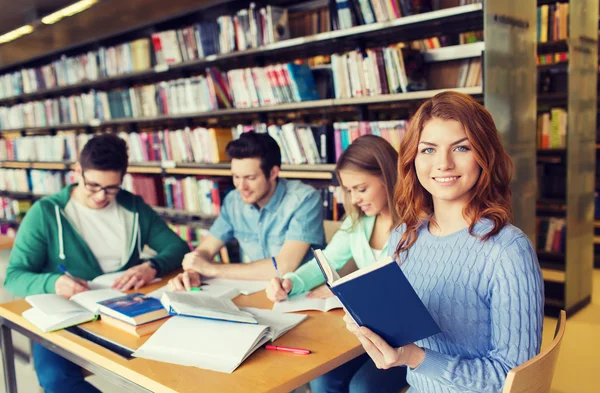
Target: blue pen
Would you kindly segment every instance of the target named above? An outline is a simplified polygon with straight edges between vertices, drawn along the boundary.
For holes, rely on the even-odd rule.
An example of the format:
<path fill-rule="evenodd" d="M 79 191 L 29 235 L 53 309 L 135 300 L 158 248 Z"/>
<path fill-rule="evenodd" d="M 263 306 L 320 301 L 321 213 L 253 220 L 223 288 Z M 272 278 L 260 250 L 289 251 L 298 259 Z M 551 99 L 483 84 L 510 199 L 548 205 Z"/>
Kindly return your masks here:
<path fill-rule="evenodd" d="M 75 277 L 67 271 L 65 267 L 61 265 L 58 265 L 59 270 L 61 270 L 66 276 L 79 283 L 81 283 L 82 280 L 79 279 Z"/>
<path fill-rule="evenodd" d="M 273 264 L 274 267 L 277 273 L 277 275 L 280 281 L 282 280 L 282 277 L 279 271 L 275 257 L 271 257 Z"/>

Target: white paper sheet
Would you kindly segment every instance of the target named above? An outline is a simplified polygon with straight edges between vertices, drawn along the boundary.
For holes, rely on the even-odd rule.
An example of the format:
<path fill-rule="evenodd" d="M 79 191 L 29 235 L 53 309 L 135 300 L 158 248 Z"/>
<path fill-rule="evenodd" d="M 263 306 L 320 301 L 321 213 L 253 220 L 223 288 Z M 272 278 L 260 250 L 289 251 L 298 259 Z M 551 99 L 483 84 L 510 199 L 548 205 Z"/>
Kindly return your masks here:
<path fill-rule="evenodd" d="M 308 293 L 307 293 L 294 296 L 284 301 L 275 303 L 272 310 L 279 312 L 286 313 L 300 311 L 312 310 L 326 312 L 336 308 L 342 308 L 343 306 L 339 300 L 334 296 L 324 299 L 315 299 L 307 298 Z"/>

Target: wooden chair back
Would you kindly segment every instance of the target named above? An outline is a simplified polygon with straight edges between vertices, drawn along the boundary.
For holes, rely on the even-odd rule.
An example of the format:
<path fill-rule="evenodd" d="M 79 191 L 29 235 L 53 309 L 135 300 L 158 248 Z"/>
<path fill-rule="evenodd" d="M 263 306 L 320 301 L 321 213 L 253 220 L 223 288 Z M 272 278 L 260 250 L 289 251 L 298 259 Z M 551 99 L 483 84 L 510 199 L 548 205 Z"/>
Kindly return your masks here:
<path fill-rule="evenodd" d="M 563 338 L 566 326 L 566 312 L 562 309 L 559 316 L 553 341 L 549 347 L 533 358 L 519 366 L 509 371 L 502 393 L 549 393 L 551 388 L 552 381 L 558 357 L 561 343 Z"/>

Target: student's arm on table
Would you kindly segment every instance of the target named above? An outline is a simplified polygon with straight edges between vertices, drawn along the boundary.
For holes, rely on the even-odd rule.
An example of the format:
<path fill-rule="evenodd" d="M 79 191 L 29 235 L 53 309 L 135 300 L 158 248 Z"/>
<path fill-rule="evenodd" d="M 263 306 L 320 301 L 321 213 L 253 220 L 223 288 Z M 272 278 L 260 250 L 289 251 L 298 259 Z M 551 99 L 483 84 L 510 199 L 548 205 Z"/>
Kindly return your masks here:
<path fill-rule="evenodd" d="M 184 272 L 179 274 L 174 278 L 169 281 L 170 288 L 174 290 L 190 290 L 190 288 L 200 286 L 201 282 L 201 275 L 208 277 L 214 277 L 214 272 L 217 266 L 222 264 L 214 262 L 214 258 L 225 244 L 223 241 L 209 234 L 204 238 L 199 246 L 193 251 L 185 255 L 182 264 Z"/>
<path fill-rule="evenodd" d="M 89 289 L 83 281 L 79 282 L 72 279 L 61 273 L 43 272 L 49 256 L 47 235 L 45 231 L 43 201 L 39 201 L 32 206 L 22 221 L 11 252 L 4 285 L 8 291 L 14 295 L 22 297 L 38 294 L 55 293 L 68 298 L 75 294 Z"/>

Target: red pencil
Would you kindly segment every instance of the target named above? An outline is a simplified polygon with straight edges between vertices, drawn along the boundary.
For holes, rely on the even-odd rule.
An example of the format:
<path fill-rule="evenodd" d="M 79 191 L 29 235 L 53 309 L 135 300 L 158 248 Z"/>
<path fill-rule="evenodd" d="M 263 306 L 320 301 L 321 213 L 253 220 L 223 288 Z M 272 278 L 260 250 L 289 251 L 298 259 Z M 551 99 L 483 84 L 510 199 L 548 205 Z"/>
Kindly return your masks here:
<path fill-rule="evenodd" d="M 282 346 L 270 345 L 266 345 L 265 348 L 269 350 L 274 350 L 288 352 L 297 354 L 306 355 L 311 353 L 311 351 L 306 349 L 288 347 Z"/>

